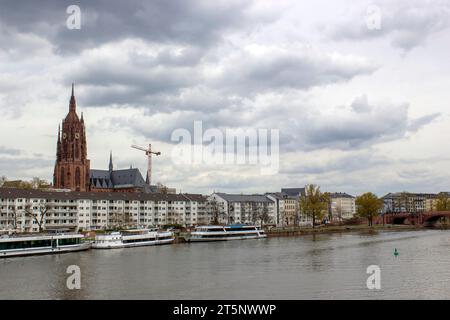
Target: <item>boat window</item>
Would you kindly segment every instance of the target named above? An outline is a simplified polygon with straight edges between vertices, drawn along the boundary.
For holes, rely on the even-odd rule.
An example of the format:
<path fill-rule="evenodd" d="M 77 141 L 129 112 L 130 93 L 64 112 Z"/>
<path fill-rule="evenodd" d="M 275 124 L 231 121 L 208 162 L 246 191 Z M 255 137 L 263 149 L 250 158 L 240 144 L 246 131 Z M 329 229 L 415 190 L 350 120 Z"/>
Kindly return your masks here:
<path fill-rule="evenodd" d="M 50 247 L 51 245 L 51 240 L 32 240 L 28 241 L 20 241 L 8 242 L 0 243 L 0 250 L 7 250 L 22 249 L 33 248 L 46 247 Z"/>

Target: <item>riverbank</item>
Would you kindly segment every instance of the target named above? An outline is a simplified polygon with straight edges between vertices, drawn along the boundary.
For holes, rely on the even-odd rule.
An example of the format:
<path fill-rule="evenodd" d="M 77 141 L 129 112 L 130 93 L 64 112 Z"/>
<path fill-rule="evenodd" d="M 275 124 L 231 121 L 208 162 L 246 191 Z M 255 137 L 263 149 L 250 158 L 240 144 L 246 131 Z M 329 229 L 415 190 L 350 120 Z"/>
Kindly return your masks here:
<path fill-rule="evenodd" d="M 331 234 L 336 233 L 359 232 L 386 231 L 408 231 L 425 229 L 424 227 L 411 225 L 375 225 L 370 227 L 367 225 L 335 225 L 331 226 L 319 226 L 315 228 L 309 227 L 296 227 L 274 228 L 269 230 L 265 230 L 268 237 L 291 237 L 315 234 Z M 181 232 L 176 235 L 175 243 L 186 243 L 189 236 L 189 233 L 185 232 Z M 450 225 L 445 228 L 450 229 Z M 445 227 L 438 227 L 441 229 Z"/>
<path fill-rule="evenodd" d="M 316 234 L 346 233 L 347 232 L 360 232 L 383 231 L 407 231 L 429 229 L 429 227 L 418 226 L 412 225 L 375 225 L 371 226 L 365 225 L 344 225 L 340 226 L 322 226 L 314 228 L 310 227 L 301 227 L 279 228 L 275 228 L 266 231 L 267 237 L 281 237 L 298 236 Z M 450 225 L 443 225 L 434 227 L 434 229 L 450 229 Z"/>

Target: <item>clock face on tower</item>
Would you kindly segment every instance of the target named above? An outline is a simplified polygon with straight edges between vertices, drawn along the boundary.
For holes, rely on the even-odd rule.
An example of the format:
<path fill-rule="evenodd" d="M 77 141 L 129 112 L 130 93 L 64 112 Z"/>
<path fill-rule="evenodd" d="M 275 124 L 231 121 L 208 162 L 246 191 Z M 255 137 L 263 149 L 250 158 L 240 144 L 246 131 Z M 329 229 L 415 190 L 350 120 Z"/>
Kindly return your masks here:
<path fill-rule="evenodd" d="M 80 136 L 79 133 L 75 133 L 75 139 L 79 139 Z"/>
<path fill-rule="evenodd" d="M 62 135 L 63 139 L 65 139 L 67 138 L 67 134 L 65 133 L 63 133 L 63 137 Z"/>

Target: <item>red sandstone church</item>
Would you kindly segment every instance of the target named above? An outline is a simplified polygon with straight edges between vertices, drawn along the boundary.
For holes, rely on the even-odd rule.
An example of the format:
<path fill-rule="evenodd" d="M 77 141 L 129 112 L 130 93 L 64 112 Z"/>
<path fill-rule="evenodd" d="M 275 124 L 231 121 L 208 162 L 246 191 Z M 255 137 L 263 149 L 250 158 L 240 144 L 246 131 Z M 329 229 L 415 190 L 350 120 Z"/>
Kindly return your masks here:
<path fill-rule="evenodd" d="M 90 161 L 87 157 L 87 147 L 86 130 L 83 115 L 79 118 L 76 111 L 76 100 L 74 94 L 74 87 L 72 83 L 72 92 L 69 107 L 69 112 L 62 123 L 62 129 L 58 126 L 57 153 L 57 157 L 54 170 L 53 182 L 54 188 L 63 189 L 68 189 L 75 191 L 112 192 L 112 191 L 123 192 L 150 192 L 150 187 L 144 180 L 139 170 L 135 168 L 120 170 L 113 170 L 112 158 L 112 154 L 110 154 L 109 170 L 90 170 Z"/>

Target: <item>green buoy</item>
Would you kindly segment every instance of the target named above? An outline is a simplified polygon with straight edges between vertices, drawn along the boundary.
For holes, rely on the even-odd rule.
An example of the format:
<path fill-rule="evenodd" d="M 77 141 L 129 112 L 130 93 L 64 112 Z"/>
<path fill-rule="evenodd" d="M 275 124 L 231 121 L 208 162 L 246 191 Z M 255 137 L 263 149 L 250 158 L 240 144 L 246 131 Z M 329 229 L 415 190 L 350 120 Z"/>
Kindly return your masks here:
<path fill-rule="evenodd" d="M 399 254 L 399 253 L 398 251 L 396 247 L 394 251 L 394 255 L 396 258 Z"/>

